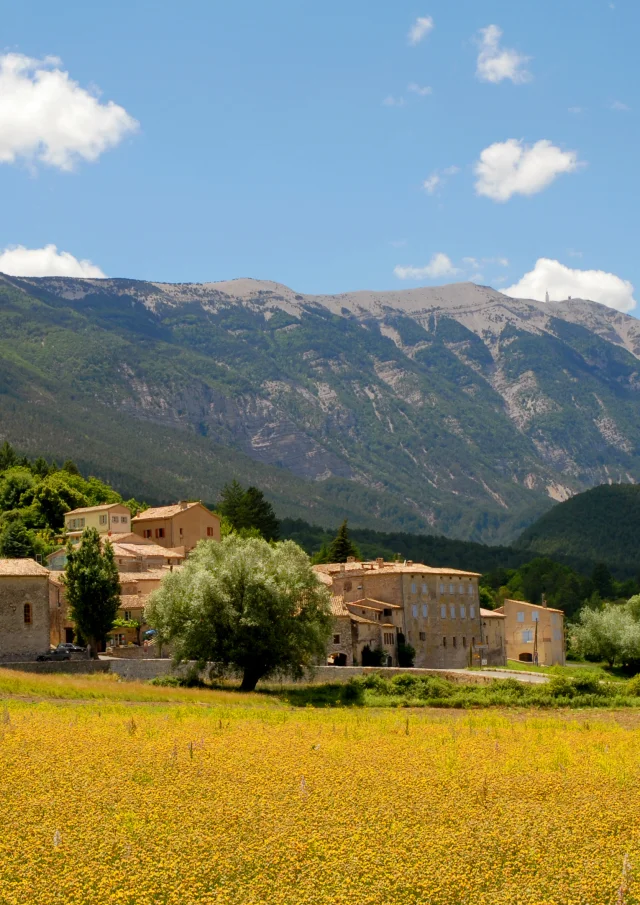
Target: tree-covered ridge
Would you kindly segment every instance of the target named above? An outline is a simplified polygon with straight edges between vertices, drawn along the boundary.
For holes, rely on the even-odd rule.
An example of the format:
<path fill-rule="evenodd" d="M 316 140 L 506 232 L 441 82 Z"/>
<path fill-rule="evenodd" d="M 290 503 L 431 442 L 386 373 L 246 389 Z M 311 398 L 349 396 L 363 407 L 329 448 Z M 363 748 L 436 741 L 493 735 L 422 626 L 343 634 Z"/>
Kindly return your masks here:
<path fill-rule="evenodd" d="M 612 568 L 633 568 L 640 573 L 640 486 L 631 484 L 614 484 L 600 486 L 580 494 L 556 506 L 538 520 L 521 535 L 516 544 L 519 550 L 554 556 L 559 555 L 604 561 Z"/>
<path fill-rule="evenodd" d="M 121 495 L 106 483 L 92 476 L 84 478 L 73 461 L 68 459 L 61 467 L 41 456 L 33 460 L 19 455 L 6 441 L 0 449 L 0 556 L 23 557 L 46 554 L 53 548 L 56 535 L 64 530 L 64 514 L 76 508 L 124 502 L 135 515 L 144 505 L 133 499 L 124 501 Z"/>
<path fill-rule="evenodd" d="M 511 539 L 552 504 L 549 495 L 578 490 L 612 474 L 640 479 L 637 360 L 630 352 L 575 324 L 550 316 L 544 331 L 532 332 L 510 323 L 499 332 L 480 334 L 443 313 L 411 316 L 392 309 L 357 316 L 345 308 L 341 315 L 296 295 L 297 313 L 280 309 L 277 293 L 259 292 L 249 300 L 204 287 L 169 287 L 165 294 L 155 285 L 129 281 L 15 280 L 0 287 L 0 411 L 8 435 L 22 449 L 33 444 L 35 434 L 45 438 L 45 452 L 58 456 L 66 438 L 75 438 L 74 456 L 84 472 L 112 469 L 101 476 L 156 503 L 164 496 L 169 481 L 174 495 L 216 499 L 222 486 L 237 474 L 245 484 L 263 486 L 278 514 L 332 524 L 348 517 L 351 526 L 430 533 L 494 542 Z"/>

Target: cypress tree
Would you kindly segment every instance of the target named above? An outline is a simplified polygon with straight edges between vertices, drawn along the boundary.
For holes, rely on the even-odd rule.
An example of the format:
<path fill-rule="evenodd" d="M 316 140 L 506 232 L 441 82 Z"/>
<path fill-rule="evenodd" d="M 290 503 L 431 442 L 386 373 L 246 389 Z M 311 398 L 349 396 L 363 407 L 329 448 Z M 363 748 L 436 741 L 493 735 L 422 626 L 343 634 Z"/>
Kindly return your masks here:
<path fill-rule="evenodd" d="M 279 523 L 272 506 L 265 498 L 263 492 L 254 486 L 250 486 L 244 495 L 243 510 L 243 515 L 246 522 L 242 527 L 249 528 L 257 528 L 266 541 L 278 540 L 280 535 Z"/>
<path fill-rule="evenodd" d="M 64 579 L 71 616 L 75 623 L 78 632 L 91 647 L 92 654 L 96 659 L 99 647 L 105 643 L 107 635 L 113 627 L 120 601 L 120 587 L 118 571 L 111 544 L 107 542 L 102 550 L 99 533 L 96 529 L 88 528 L 83 533 L 80 545 L 74 548 L 69 542 L 67 549 L 67 562 Z"/>
<path fill-rule="evenodd" d="M 331 543 L 329 549 L 329 561 L 335 563 L 340 563 L 345 562 L 349 556 L 353 556 L 358 560 L 360 557 L 360 553 L 356 545 L 350 540 L 348 530 L 348 520 L 345 519 L 338 530 L 337 535 Z"/>

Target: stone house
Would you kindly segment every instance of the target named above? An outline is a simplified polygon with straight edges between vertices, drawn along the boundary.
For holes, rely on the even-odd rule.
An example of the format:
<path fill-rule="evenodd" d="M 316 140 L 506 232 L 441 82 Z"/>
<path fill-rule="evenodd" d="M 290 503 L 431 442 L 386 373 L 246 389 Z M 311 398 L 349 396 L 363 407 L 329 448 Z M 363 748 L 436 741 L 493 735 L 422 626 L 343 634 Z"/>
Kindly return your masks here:
<path fill-rule="evenodd" d="M 127 534 L 131 532 L 131 512 L 123 503 L 114 503 L 76 509 L 66 513 L 64 517 L 65 521 L 65 534 L 71 538 L 80 538 L 85 528 L 94 528 L 101 534 L 109 535 L 122 534 Z"/>
<path fill-rule="evenodd" d="M 483 645 L 481 649 L 481 665 L 498 666 L 507 666 L 507 658 L 505 640 L 505 617 L 503 613 L 481 608 L 480 613 L 483 631 Z"/>
<path fill-rule="evenodd" d="M 189 502 L 183 501 L 173 505 L 148 509 L 135 516 L 131 523 L 132 530 L 144 539 L 151 540 L 160 546 L 177 550 L 186 555 L 203 539 L 221 541 L 220 517 L 206 508 L 201 502 Z"/>
<path fill-rule="evenodd" d="M 103 542 L 107 540 L 112 544 L 114 555 L 119 571 L 144 571 L 148 569 L 157 569 L 181 564 L 185 557 L 181 551 L 163 547 L 134 533 L 108 537 L 104 535 Z M 67 562 L 66 547 L 62 546 L 47 556 L 47 566 L 53 572 L 64 571 Z"/>
<path fill-rule="evenodd" d="M 149 600 L 151 593 L 159 588 L 163 580 L 173 569 L 150 569 L 140 572 L 128 571 L 119 573 L 121 588 L 120 604 L 116 618 L 139 623 L 139 628 L 121 626 L 114 628 L 110 636 L 111 646 L 117 648 L 139 643 L 144 633 L 149 627 L 144 618 L 144 612 Z"/>
<path fill-rule="evenodd" d="M 352 558 L 343 564 L 324 564 L 313 567 L 317 575 L 331 590 L 332 596 L 341 597 L 352 616 L 357 616 L 358 636 L 372 633 L 373 629 L 364 629 L 362 619 L 376 622 L 383 630 L 380 645 L 391 658 L 394 666 L 397 662 L 397 645 L 400 635 L 416 650 L 415 666 L 427 668 L 463 668 L 471 662 L 480 664 L 483 629 L 480 613 L 478 590 L 479 573 L 453 569 L 432 567 L 411 561 L 392 563 L 381 560 L 358 562 Z M 384 643 L 384 630 L 390 636 L 395 634 L 394 646 Z M 360 649 L 358 645 L 352 654 L 359 663 Z"/>
<path fill-rule="evenodd" d="M 516 600 L 508 599 L 494 612 L 505 615 L 505 642 L 507 658 L 546 666 L 566 664 L 566 650 L 563 611 Z"/>
<path fill-rule="evenodd" d="M 50 627 L 49 592 L 49 571 L 31 559 L 0 559 L 0 661 L 34 660 L 37 655 L 49 649 Z"/>

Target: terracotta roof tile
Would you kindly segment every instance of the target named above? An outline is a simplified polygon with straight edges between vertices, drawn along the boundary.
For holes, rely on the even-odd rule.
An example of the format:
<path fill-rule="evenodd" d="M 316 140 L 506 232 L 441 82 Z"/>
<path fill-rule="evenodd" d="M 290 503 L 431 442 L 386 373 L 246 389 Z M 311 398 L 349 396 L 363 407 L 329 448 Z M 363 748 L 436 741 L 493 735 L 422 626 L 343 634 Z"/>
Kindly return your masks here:
<path fill-rule="evenodd" d="M 186 511 L 194 507 L 199 506 L 206 509 L 201 502 L 196 501 L 185 503 L 179 503 L 167 506 L 150 508 L 141 512 L 131 520 L 137 523 L 150 520 L 171 518 L 181 512 Z M 206 510 L 212 515 L 218 518 L 217 514 Z"/>
<path fill-rule="evenodd" d="M 550 607 L 544 607 L 540 605 L 536 605 L 526 601 L 522 601 L 510 599 L 505 599 L 504 603 L 507 604 L 508 603 L 520 605 L 524 605 L 532 608 L 536 610 L 541 610 L 555 613 L 559 613 L 564 615 L 564 611 L 559 609 L 555 609 Z M 501 610 L 505 609 L 502 606 Z"/>
<path fill-rule="evenodd" d="M 44 576 L 49 577 L 50 571 L 32 559 L 0 559 L 0 576 L 6 576 L 10 577 L 19 576 Z"/>
<path fill-rule="evenodd" d="M 479 611 L 481 616 L 487 618 L 506 618 L 503 612 L 499 612 L 496 610 L 490 610 L 480 607 Z"/>
<path fill-rule="evenodd" d="M 115 507 L 121 507 L 130 511 L 122 502 L 116 503 L 103 504 L 95 506 L 85 507 L 78 508 L 65 513 L 65 517 L 73 515 L 90 513 L 91 512 L 97 512 L 109 510 Z"/>
<path fill-rule="evenodd" d="M 120 608 L 128 610 L 135 609 L 144 609 L 148 601 L 148 595 L 121 595 L 120 600 Z"/>
<path fill-rule="evenodd" d="M 341 596 L 332 596 L 330 599 L 330 611 L 332 615 L 336 617 L 343 616 L 349 616 L 350 614 L 344 603 L 344 598 Z"/>

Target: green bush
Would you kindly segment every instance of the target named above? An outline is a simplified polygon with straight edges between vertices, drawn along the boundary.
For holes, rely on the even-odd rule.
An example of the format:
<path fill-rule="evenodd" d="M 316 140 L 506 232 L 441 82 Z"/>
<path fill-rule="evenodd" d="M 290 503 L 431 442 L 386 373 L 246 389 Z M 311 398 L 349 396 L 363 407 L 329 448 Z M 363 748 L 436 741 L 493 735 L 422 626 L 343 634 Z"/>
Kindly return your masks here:
<path fill-rule="evenodd" d="M 640 697 L 640 673 L 625 683 L 624 694 L 634 697 Z"/>

